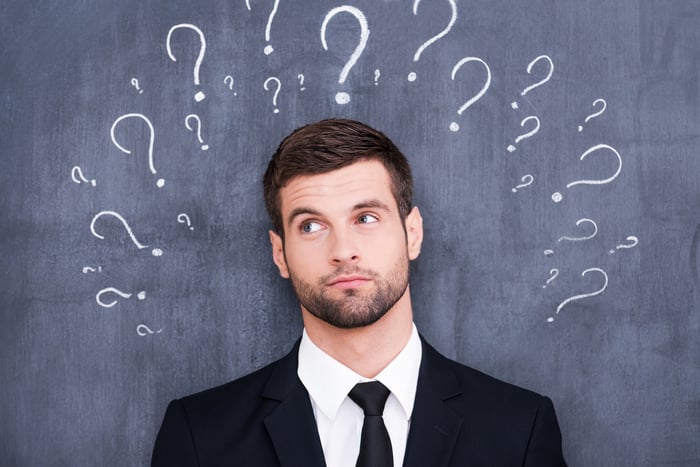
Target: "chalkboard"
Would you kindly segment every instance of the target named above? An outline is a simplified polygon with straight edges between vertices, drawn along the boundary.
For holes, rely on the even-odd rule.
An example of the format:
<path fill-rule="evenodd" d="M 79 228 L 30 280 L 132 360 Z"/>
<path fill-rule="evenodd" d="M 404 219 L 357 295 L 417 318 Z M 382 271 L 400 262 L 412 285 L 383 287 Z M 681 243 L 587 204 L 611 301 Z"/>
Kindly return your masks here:
<path fill-rule="evenodd" d="M 359 119 L 387 133 L 410 159 L 416 177 L 416 202 L 424 216 L 425 240 L 421 256 L 412 266 L 411 286 L 416 323 L 422 334 L 445 354 L 495 376 L 551 396 L 556 406 L 569 465 L 700 466 L 700 63 L 700 3 L 644 0 L 603 2 L 565 0 L 501 1 L 281 1 L 239 0 L 186 2 L 98 1 L 88 2 L 4 2 L 0 7 L 1 261 L 4 293 L 0 294 L 0 457 L 3 465 L 36 466 L 146 465 L 168 400 L 234 379 L 286 353 L 301 332 L 300 313 L 289 284 L 279 277 L 271 260 L 261 188 L 262 173 L 279 140 L 300 125 L 332 116 Z"/>

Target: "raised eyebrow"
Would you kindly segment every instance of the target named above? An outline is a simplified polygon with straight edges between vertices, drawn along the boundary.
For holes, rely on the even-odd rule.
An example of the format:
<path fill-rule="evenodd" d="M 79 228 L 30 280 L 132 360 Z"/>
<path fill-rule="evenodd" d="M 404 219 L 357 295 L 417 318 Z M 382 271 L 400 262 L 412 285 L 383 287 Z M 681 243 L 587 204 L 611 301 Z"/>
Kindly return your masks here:
<path fill-rule="evenodd" d="M 373 200 L 368 200 L 361 202 L 357 204 L 353 207 L 353 211 L 361 210 L 366 209 L 380 209 L 386 211 L 390 211 L 390 207 L 388 205 L 377 199 L 371 199 Z"/>
<path fill-rule="evenodd" d="M 295 219 L 296 218 L 303 215 L 307 215 L 320 216 L 321 214 L 320 212 L 311 208 L 305 207 L 299 207 L 292 210 L 288 216 L 287 221 L 287 226 L 291 226 Z"/>

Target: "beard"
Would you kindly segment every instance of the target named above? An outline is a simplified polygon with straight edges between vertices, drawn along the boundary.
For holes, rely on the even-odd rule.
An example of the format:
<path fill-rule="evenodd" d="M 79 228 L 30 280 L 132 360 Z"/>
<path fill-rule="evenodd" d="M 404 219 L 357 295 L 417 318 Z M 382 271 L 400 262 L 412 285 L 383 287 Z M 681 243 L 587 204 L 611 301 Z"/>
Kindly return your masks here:
<path fill-rule="evenodd" d="M 358 328 L 370 325 L 377 321 L 387 313 L 403 295 L 408 287 L 409 277 L 409 268 L 407 255 L 398 262 L 387 276 L 383 277 L 373 271 L 361 269 L 356 267 L 340 267 L 331 274 L 321 277 L 316 286 L 302 280 L 290 269 L 290 279 L 296 295 L 301 305 L 314 316 L 335 327 L 346 329 Z M 371 279 L 375 287 L 370 290 L 350 289 L 336 291 L 343 294 L 339 297 L 331 297 L 326 285 L 336 277 L 351 274 L 360 274 Z"/>

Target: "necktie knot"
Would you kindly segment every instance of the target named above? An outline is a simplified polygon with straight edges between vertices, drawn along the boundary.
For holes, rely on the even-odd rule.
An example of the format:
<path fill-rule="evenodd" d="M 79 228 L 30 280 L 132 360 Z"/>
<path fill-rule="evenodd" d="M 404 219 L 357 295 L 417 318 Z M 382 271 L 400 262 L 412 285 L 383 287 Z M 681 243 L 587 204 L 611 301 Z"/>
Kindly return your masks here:
<path fill-rule="evenodd" d="M 382 416 L 386 401 L 390 393 L 389 389 L 384 386 L 380 381 L 372 381 L 371 382 L 359 383 L 355 385 L 348 395 L 350 399 L 363 409 L 365 416 Z"/>

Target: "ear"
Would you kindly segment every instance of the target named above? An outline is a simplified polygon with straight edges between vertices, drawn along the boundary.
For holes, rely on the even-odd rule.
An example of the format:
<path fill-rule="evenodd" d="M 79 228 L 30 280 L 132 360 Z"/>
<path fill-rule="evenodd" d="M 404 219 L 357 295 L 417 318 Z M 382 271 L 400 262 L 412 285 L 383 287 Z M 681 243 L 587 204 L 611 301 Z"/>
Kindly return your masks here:
<path fill-rule="evenodd" d="M 284 278 L 289 278 L 289 273 L 284 252 L 284 248 L 283 241 L 280 236 L 276 233 L 270 229 L 269 234 L 272 250 L 272 255 L 274 263 L 278 267 L 280 275 Z"/>
<path fill-rule="evenodd" d="M 405 226 L 407 238 L 407 246 L 409 259 L 414 260 L 419 256 L 422 244 L 423 236 L 423 231 L 422 218 L 418 208 L 414 206 L 405 221 Z"/>

